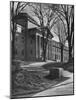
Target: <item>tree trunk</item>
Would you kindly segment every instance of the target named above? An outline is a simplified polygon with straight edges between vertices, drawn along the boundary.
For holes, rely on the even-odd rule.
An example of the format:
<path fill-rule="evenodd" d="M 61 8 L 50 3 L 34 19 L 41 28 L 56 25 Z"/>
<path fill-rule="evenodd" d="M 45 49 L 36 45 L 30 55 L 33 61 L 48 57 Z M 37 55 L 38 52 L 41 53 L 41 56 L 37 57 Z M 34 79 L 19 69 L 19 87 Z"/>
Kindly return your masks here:
<path fill-rule="evenodd" d="M 12 51 L 11 49 L 12 53 L 12 59 L 14 59 L 15 51 L 15 24 L 16 23 L 12 22 L 13 27 L 12 32 L 12 49 L 11 47 Z"/>
<path fill-rule="evenodd" d="M 43 50 L 43 61 L 46 61 L 46 44 L 47 46 L 44 36 L 45 32 L 43 30 L 42 32 L 42 40 L 43 44 L 42 42 L 43 46 L 42 44 L 43 48 L 42 46 Z"/>
<path fill-rule="evenodd" d="M 45 40 L 44 49 L 44 61 L 46 61 L 46 57 L 47 45 L 47 39 Z"/>
<path fill-rule="evenodd" d="M 72 57 L 72 49 L 71 42 L 70 39 L 68 45 L 69 43 L 69 63 L 71 61 Z"/>
<path fill-rule="evenodd" d="M 46 61 L 46 52 L 45 45 L 44 34 L 43 36 L 43 61 Z"/>
<path fill-rule="evenodd" d="M 61 44 L 61 62 L 63 62 L 63 44 Z"/>
<path fill-rule="evenodd" d="M 69 62 L 72 58 L 72 52 L 71 39 L 72 37 L 70 35 L 70 29 L 68 24 L 68 41 L 69 53 Z"/>
<path fill-rule="evenodd" d="M 44 54 L 43 61 L 46 61 L 46 47 L 44 50 Z"/>
<path fill-rule="evenodd" d="M 42 36 L 43 34 L 43 61 L 46 61 L 46 54 L 48 41 L 49 33 L 50 35 L 49 29 L 47 29 L 47 34 L 45 39 L 44 37 L 44 33 L 46 32 L 43 32 Z"/>
<path fill-rule="evenodd" d="M 11 23 L 12 21 L 11 26 L 12 37 L 11 48 L 12 53 L 11 51 L 12 55 L 11 53 L 11 58 L 14 59 L 15 53 L 15 38 L 16 28 L 16 24 L 14 20 L 14 17 L 16 14 L 14 10 L 14 1 L 10 2 L 12 3 L 11 12 Z"/>
<path fill-rule="evenodd" d="M 69 60 L 68 60 L 69 62 L 72 58 L 72 50 L 71 43 L 71 39 L 72 37 L 70 35 L 70 25 L 68 21 L 68 17 L 67 19 L 67 23 L 68 33 L 68 41 L 69 53 Z"/>
<path fill-rule="evenodd" d="M 11 49 L 12 53 L 11 51 L 11 58 L 14 59 L 14 43 L 15 37 L 14 30 L 15 26 L 14 19 L 14 1 L 12 1 L 11 4 L 12 5 L 11 8 L 11 28 L 12 36 Z"/>

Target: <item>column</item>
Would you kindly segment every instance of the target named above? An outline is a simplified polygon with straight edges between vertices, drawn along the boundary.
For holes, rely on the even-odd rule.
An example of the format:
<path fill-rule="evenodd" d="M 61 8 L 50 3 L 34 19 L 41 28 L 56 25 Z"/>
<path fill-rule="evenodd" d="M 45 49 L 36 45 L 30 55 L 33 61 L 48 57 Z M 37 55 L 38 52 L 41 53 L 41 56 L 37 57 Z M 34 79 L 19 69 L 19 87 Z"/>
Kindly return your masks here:
<path fill-rule="evenodd" d="M 36 34 L 36 58 L 38 58 L 38 36 Z"/>
<path fill-rule="evenodd" d="M 41 57 L 41 37 L 39 35 L 39 57 Z"/>
<path fill-rule="evenodd" d="M 37 47 L 38 57 L 39 59 L 39 49 L 40 51 L 39 46 L 39 36 L 38 34 L 37 43 Z"/>

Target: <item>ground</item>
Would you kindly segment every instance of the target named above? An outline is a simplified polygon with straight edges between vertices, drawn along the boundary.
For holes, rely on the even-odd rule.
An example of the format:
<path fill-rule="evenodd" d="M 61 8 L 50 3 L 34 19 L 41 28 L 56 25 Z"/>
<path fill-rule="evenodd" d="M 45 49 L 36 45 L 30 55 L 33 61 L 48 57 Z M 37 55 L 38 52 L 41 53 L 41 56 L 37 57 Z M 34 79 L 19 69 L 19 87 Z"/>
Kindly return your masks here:
<path fill-rule="evenodd" d="M 12 95 L 13 99 L 15 96 L 15 98 L 21 96 L 25 97 L 38 96 L 58 95 L 71 94 L 73 94 L 73 75 L 72 71 L 70 72 L 67 70 L 63 70 L 63 74 L 62 72 L 63 77 L 60 78 L 50 79 L 44 76 L 47 76 L 50 72 L 51 67 L 49 66 L 53 66 L 55 67 L 56 65 L 60 67 L 61 63 L 55 64 L 57 63 L 49 62 L 50 63 L 45 62 L 41 62 L 39 63 L 32 63 L 26 64 L 20 63 L 20 68 L 21 66 L 23 70 L 16 71 L 13 76 L 14 76 L 13 80 L 14 84 L 13 85 L 14 87 L 12 88 L 13 92 L 12 90 Z M 61 66 L 62 68 L 64 67 L 62 66 Z M 73 66 L 69 67 L 72 69 L 71 67 Z M 17 80 L 17 81 L 14 80 L 18 79 Z M 59 83 L 61 85 L 59 86 Z M 55 86 L 57 87 L 55 89 Z M 48 89 L 49 87 L 50 89 L 50 90 Z M 56 85 L 58 85 L 58 86 L 56 86 Z M 67 88 L 67 92 L 66 90 Z M 68 67 L 67 68 L 68 70 Z M 66 84 L 67 83 L 69 84 Z M 67 85 L 64 85 L 65 84 Z"/>

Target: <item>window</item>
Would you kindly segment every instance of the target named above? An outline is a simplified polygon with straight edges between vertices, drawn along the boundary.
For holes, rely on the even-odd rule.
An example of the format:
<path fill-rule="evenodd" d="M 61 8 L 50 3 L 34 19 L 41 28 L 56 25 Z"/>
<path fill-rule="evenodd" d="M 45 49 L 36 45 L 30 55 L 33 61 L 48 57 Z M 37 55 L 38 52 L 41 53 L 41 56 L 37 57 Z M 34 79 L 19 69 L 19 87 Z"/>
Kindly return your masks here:
<path fill-rule="evenodd" d="M 21 38 L 24 39 L 24 37 Z"/>
<path fill-rule="evenodd" d="M 18 53 L 16 48 L 15 51 L 16 56 Z"/>
<path fill-rule="evenodd" d="M 24 55 L 24 48 L 22 51 L 22 55 Z"/>
<path fill-rule="evenodd" d="M 59 54 L 61 52 L 60 48 L 59 50 Z"/>
<path fill-rule="evenodd" d="M 25 32 L 25 28 L 23 26 L 21 31 L 22 31 L 23 34 Z"/>
<path fill-rule="evenodd" d="M 32 40 L 30 41 L 31 43 L 32 45 Z"/>
<path fill-rule="evenodd" d="M 55 47 L 55 52 L 57 52 L 57 47 Z"/>
<path fill-rule="evenodd" d="M 22 41 L 24 44 L 24 37 L 22 37 Z"/>
<path fill-rule="evenodd" d="M 16 42 L 18 38 L 16 36 L 15 38 Z"/>
<path fill-rule="evenodd" d="M 21 33 L 22 29 L 21 25 L 19 25 L 17 24 L 16 28 L 16 32 L 17 32 Z"/>
<path fill-rule="evenodd" d="M 30 53 L 31 53 L 32 56 L 33 51 L 32 53 L 32 49 Z"/>
<path fill-rule="evenodd" d="M 58 59 L 58 55 L 56 55 L 56 61 Z"/>

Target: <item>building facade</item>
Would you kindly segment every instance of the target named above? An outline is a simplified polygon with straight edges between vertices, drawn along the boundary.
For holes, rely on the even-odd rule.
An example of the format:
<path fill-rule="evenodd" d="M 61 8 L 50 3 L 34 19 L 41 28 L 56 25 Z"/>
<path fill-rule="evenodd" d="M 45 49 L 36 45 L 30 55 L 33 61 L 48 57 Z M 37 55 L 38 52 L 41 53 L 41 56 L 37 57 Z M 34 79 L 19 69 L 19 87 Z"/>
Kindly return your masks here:
<path fill-rule="evenodd" d="M 39 29 L 35 27 L 36 28 L 28 28 L 28 20 L 27 18 L 25 19 L 26 23 L 24 23 L 23 22 L 25 21 L 20 21 L 19 19 L 19 23 L 17 23 L 15 39 L 15 59 L 19 60 L 30 61 L 42 61 L 43 59 L 42 52 L 43 54 L 42 43 L 42 37 L 41 33 Z M 50 39 L 49 37 L 47 48 L 46 55 L 46 59 L 48 60 L 52 60 L 60 62 L 61 60 L 61 54 L 60 43 Z M 67 62 L 68 60 L 68 48 L 64 46 L 63 53 L 63 62 Z M 24 24 L 23 26 L 22 23 Z"/>
<path fill-rule="evenodd" d="M 50 54 L 52 54 L 52 58 L 50 58 L 58 62 L 62 61 L 61 60 L 61 50 L 60 43 L 53 40 L 50 42 L 52 42 L 51 45 L 52 49 L 52 53 Z M 68 61 L 69 53 L 68 47 L 64 46 L 63 47 L 63 62 L 67 62 Z"/>
<path fill-rule="evenodd" d="M 15 55 L 16 59 L 24 60 L 29 61 L 41 61 L 43 60 L 42 55 L 42 49 L 43 51 L 42 46 L 42 35 L 41 35 L 39 30 L 36 28 L 31 28 L 33 29 L 28 29 L 27 33 L 28 32 L 27 36 L 25 34 L 23 33 L 16 33 L 15 46 L 16 44 L 15 48 L 16 46 L 16 51 Z M 46 54 L 46 59 L 48 60 L 52 60 L 60 62 L 61 60 L 61 54 L 60 43 L 50 39 L 48 42 Z M 63 53 L 63 62 L 69 61 L 68 60 L 68 48 L 64 46 Z M 27 37 L 27 39 L 25 38 Z"/>

